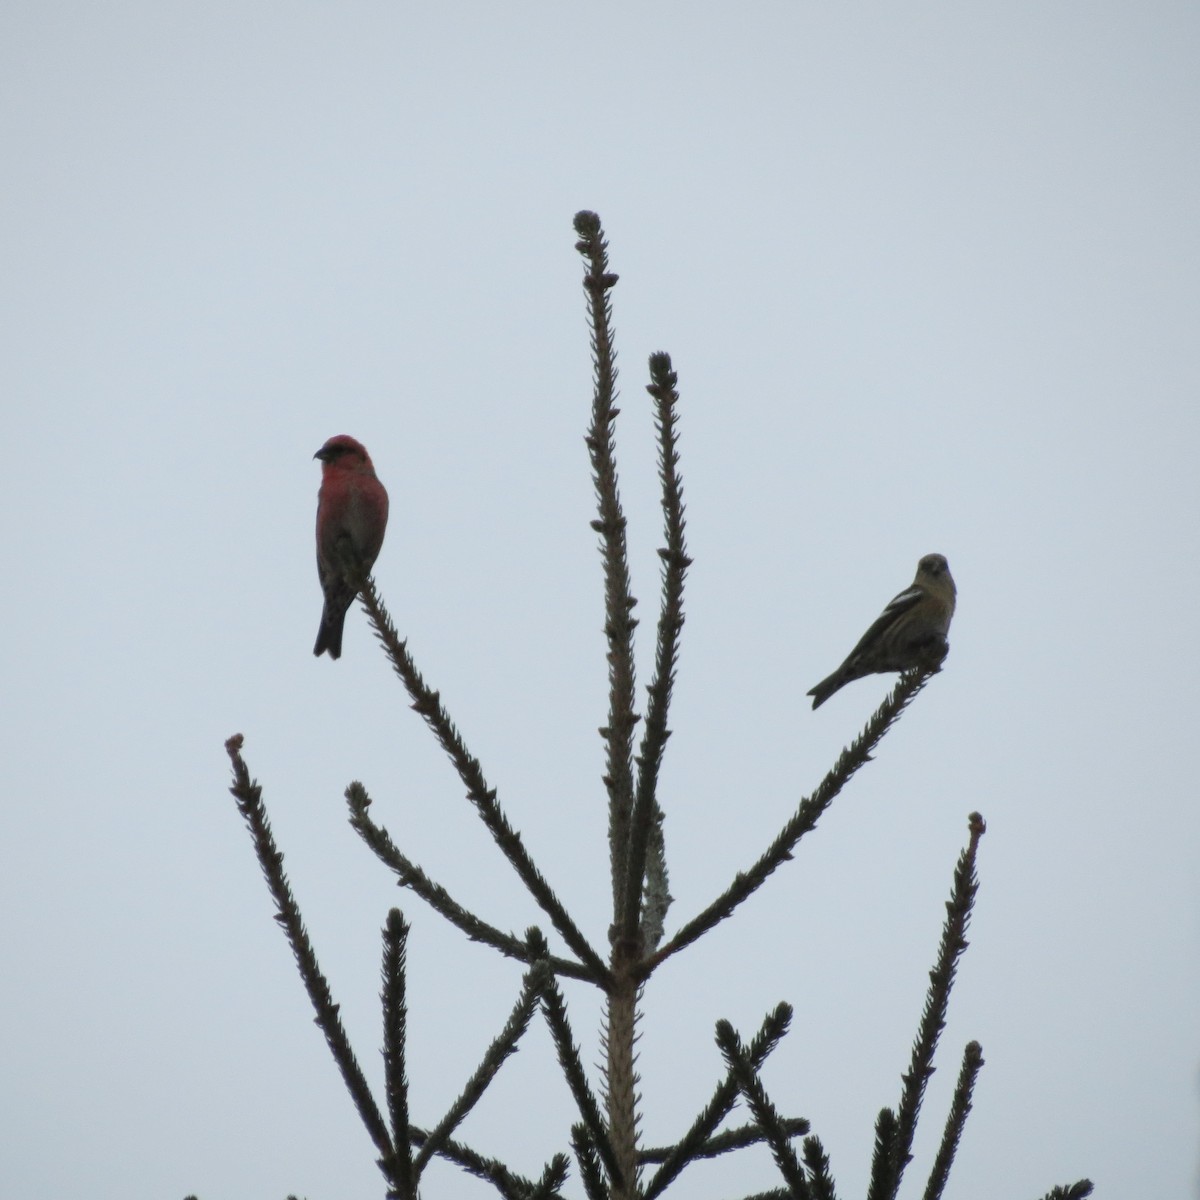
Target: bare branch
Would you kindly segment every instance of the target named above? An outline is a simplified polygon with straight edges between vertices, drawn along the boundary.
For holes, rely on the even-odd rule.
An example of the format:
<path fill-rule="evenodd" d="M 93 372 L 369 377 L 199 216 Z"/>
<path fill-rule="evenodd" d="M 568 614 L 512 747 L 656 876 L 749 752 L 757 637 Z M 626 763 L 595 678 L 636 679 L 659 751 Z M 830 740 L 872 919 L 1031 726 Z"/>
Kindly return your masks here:
<path fill-rule="evenodd" d="M 409 653 L 406 642 L 401 641 L 375 587 L 374 580 L 368 576 L 363 581 L 360 599 L 397 673 L 404 683 L 417 713 L 422 716 L 453 763 L 471 801 L 501 850 L 572 951 L 591 969 L 594 982 L 609 980 L 608 969 L 576 926 L 530 857 L 519 834 L 512 828 L 497 801 L 495 790 L 489 788 L 478 760 L 468 752 L 460 734 L 441 703 L 439 694 L 428 687 Z"/>
<path fill-rule="evenodd" d="M 715 1135 L 702 1143 L 691 1159 L 696 1160 L 715 1158 L 727 1153 L 763 1143 L 767 1137 L 757 1125 L 748 1124 Z M 662 1163 L 675 1151 L 676 1147 L 653 1147 L 639 1153 L 639 1161 L 643 1164 Z M 809 1132 L 810 1124 L 805 1118 L 784 1118 L 780 1122 L 790 1138 L 803 1135 Z"/>
<path fill-rule="evenodd" d="M 835 765 L 810 796 L 804 799 L 768 849 L 747 873 L 739 873 L 726 891 L 683 927 L 659 950 L 648 958 L 639 970 L 639 977 L 643 980 L 669 957 L 691 944 L 733 913 L 736 908 L 758 889 L 777 868 L 792 857 L 793 850 L 802 837 L 813 829 L 828 807 L 861 766 L 872 759 L 872 753 L 884 735 L 938 669 L 932 667 L 904 673 L 885 701 L 870 719 L 857 739 L 843 751 Z"/>
<path fill-rule="evenodd" d="M 723 1020 L 717 1023 L 717 1042 L 757 1125 L 762 1129 L 776 1163 L 795 1200 L 811 1200 L 803 1170 L 796 1155 L 781 1117 L 770 1100 L 760 1077 L 740 1039 L 730 1023 Z"/>
<path fill-rule="evenodd" d="M 645 1188 L 643 1200 L 653 1200 L 665 1190 L 691 1161 L 704 1156 L 702 1151 L 714 1138 L 714 1132 L 734 1107 L 739 1093 L 736 1077 L 731 1068 L 725 1078 L 716 1088 L 712 1097 L 683 1138 L 668 1152 L 662 1165 Z M 792 1015 L 791 1006 L 781 1003 L 767 1016 L 747 1049 L 747 1056 L 754 1069 L 759 1069 L 787 1033 Z"/>
<path fill-rule="evenodd" d="M 283 867 L 283 857 L 276 847 L 259 786 L 251 778 L 241 754 L 243 736 L 235 733 L 224 745 L 232 763 L 235 783 L 230 790 L 251 833 L 256 854 L 277 909 L 276 920 L 285 932 L 316 1015 L 316 1022 L 323 1034 L 358 1112 L 380 1156 L 381 1165 L 392 1163 L 395 1154 L 385 1122 L 374 1100 L 340 1021 L 338 1004 L 334 1003 L 328 983 L 321 971 Z"/>
<path fill-rule="evenodd" d="M 373 823 L 369 814 L 371 799 L 361 783 L 351 782 L 345 793 L 351 811 L 350 824 L 383 863 L 396 873 L 399 885 L 410 889 L 471 940 L 492 946 L 506 956 L 525 963 L 532 961 L 525 941 L 486 922 L 456 902 L 443 887 L 432 880 L 395 845 L 386 829 Z M 572 977 L 587 982 L 603 984 L 588 967 L 574 961 L 548 955 L 547 960 L 555 974 Z"/>
<path fill-rule="evenodd" d="M 972 813 L 969 822 L 969 841 L 956 864 L 951 899 L 946 903 L 947 913 L 935 966 L 930 973 L 930 984 L 908 1070 L 902 1077 L 903 1085 L 901 1100 L 897 1110 L 897 1131 L 892 1153 L 892 1177 L 887 1197 L 895 1198 L 911 1155 L 911 1148 L 927 1082 L 933 1071 L 933 1060 L 943 1027 L 958 960 L 968 945 L 965 936 L 978 887 L 975 864 L 979 840 L 987 828 L 979 813 Z"/>
<path fill-rule="evenodd" d="M 409 1135 L 408 1084 L 406 1069 L 407 1014 L 405 997 L 406 983 L 406 945 L 409 928 L 399 910 L 394 908 L 389 913 L 384 932 L 383 979 L 382 999 L 384 1019 L 384 1046 L 385 1084 L 391 1127 L 391 1138 L 395 1151 L 391 1173 L 395 1200 L 418 1200 Z"/>
<path fill-rule="evenodd" d="M 806 1138 L 803 1144 L 803 1155 L 805 1164 L 809 1172 L 809 1189 L 813 1200 L 836 1200 L 835 1183 L 831 1174 L 829 1160 L 819 1139 L 815 1135 Z"/>
<path fill-rule="evenodd" d="M 941 1200 L 951 1167 L 970 1111 L 975 1082 L 984 1063 L 981 1045 L 976 1041 L 971 1041 L 966 1045 L 960 1071 L 943 1135 L 924 1195 L 924 1200 Z"/>
<path fill-rule="evenodd" d="M 1085 1179 L 1070 1185 L 1054 1187 L 1044 1198 L 1044 1200 L 1083 1200 L 1093 1192 L 1093 1185 L 1091 1181 Z"/>
<path fill-rule="evenodd" d="M 492 1185 L 505 1200 L 528 1200 L 537 1185 L 532 1181 L 511 1171 L 498 1160 L 485 1157 L 464 1144 L 452 1139 L 446 1139 L 436 1152 L 438 1157 L 454 1163 L 475 1177 Z M 410 1126 L 410 1144 L 421 1148 L 428 1143 L 430 1136 L 429 1132 Z"/>
<path fill-rule="evenodd" d="M 889 1107 L 883 1107 L 877 1117 L 875 1127 L 875 1140 L 867 1200 L 884 1200 L 889 1193 L 891 1185 L 893 1156 L 897 1135 L 897 1120 L 895 1112 Z"/>
<path fill-rule="evenodd" d="M 564 999 L 555 981 L 551 978 L 542 996 L 542 1009 L 555 1044 L 559 1063 L 589 1136 L 590 1142 L 599 1156 L 610 1178 L 619 1181 L 621 1175 L 599 1105 L 590 1087 L 571 1028 Z M 531 946 L 535 946 L 536 930 L 528 934 Z"/>
<path fill-rule="evenodd" d="M 605 1184 L 595 1146 L 585 1125 L 580 1122 L 572 1127 L 572 1144 L 588 1200 L 610 1200 L 608 1189 Z"/>
<path fill-rule="evenodd" d="M 662 562 L 662 597 L 658 624 L 655 669 L 649 689 L 646 721 L 640 749 L 621 922 L 621 936 L 628 940 L 636 938 L 641 926 L 647 948 L 653 948 L 660 939 L 666 910 L 670 902 L 661 834 L 662 815 L 657 796 L 657 782 L 666 744 L 669 737 L 668 716 L 677 665 L 680 634 L 684 623 L 682 602 L 686 571 L 692 560 L 686 554 L 684 509 L 676 437 L 677 377 L 668 354 L 659 352 L 650 357 L 651 384 L 646 388 L 656 401 L 656 422 L 659 438 L 659 465 L 666 544 L 659 552 Z M 654 901 L 647 926 L 641 920 L 640 906 L 647 869 L 647 848 L 653 851 L 653 885 L 648 894 Z"/>
<path fill-rule="evenodd" d="M 516 1052 L 518 1042 L 525 1033 L 547 982 L 552 977 L 546 964 L 539 959 L 525 975 L 521 992 L 504 1028 L 488 1049 L 480 1065 L 443 1119 L 429 1135 L 414 1161 L 414 1170 L 419 1178 L 434 1153 L 441 1153 L 442 1146 L 481 1098 L 507 1058 Z"/>
<path fill-rule="evenodd" d="M 636 724 L 633 634 L 638 622 L 632 615 L 636 602 L 631 591 L 626 542 L 626 521 L 619 498 L 613 426 L 619 411 L 615 406 L 617 369 L 613 346 L 610 292 L 619 277 L 609 271 L 607 247 L 599 217 L 593 212 L 578 212 L 573 223 L 579 238 L 576 248 L 588 263 L 584 278 L 594 369 L 594 389 L 591 424 L 585 440 L 590 456 L 599 516 L 591 525 L 600 534 L 605 576 L 605 620 L 610 695 L 607 725 L 601 730 L 607 754 L 605 782 L 610 802 L 610 850 L 615 924 L 622 924 L 623 889 L 633 797 L 633 737 Z"/>

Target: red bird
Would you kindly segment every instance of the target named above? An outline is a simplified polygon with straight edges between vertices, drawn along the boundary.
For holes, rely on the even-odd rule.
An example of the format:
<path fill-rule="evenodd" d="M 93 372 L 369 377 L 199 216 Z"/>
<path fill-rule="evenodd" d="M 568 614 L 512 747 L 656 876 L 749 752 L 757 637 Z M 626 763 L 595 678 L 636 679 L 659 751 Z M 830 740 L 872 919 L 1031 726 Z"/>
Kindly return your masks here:
<path fill-rule="evenodd" d="M 331 437 L 313 457 L 322 461 L 322 480 L 318 495 L 316 526 L 316 551 L 318 574 L 324 594 L 324 606 L 314 650 L 316 657 L 327 651 L 332 659 L 340 658 L 345 617 L 359 590 L 349 581 L 355 567 L 365 573 L 371 569 L 382 547 L 388 516 L 388 494 L 376 475 L 370 456 L 362 444 L 347 434 Z"/>

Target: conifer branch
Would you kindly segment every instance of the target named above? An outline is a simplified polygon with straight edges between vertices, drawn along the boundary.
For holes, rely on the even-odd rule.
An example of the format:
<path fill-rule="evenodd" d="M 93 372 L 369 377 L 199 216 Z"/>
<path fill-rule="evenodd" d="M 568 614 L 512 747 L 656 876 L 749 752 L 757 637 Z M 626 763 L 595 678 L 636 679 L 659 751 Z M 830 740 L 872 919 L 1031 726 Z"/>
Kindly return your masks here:
<path fill-rule="evenodd" d="M 804 1161 L 809 1173 L 809 1188 L 813 1200 L 836 1200 L 835 1183 L 831 1174 L 829 1160 L 819 1139 L 815 1135 L 805 1138 L 803 1145 L 803 1153 Z"/>
<path fill-rule="evenodd" d="M 652 818 L 648 834 L 641 932 L 641 942 L 644 953 L 655 950 L 661 942 L 664 930 L 666 913 L 673 902 L 669 889 L 669 879 L 665 856 L 664 815 L 656 798 L 653 807 Z"/>
<path fill-rule="evenodd" d="M 489 788 L 478 760 L 468 752 L 460 734 L 441 702 L 439 693 L 427 686 L 383 605 L 371 577 L 363 578 L 360 598 L 376 632 L 412 700 L 412 707 L 425 721 L 451 760 L 471 801 L 501 850 L 568 946 L 592 972 L 592 980 L 604 987 L 609 979 L 608 969 L 580 931 L 532 860 L 518 832 L 512 828 L 498 803 L 495 790 Z"/>
<path fill-rule="evenodd" d="M 455 901 L 443 887 L 430 879 L 422 869 L 399 850 L 384 827 L 374 824 L 369 815 L 371 800 L 362 784 L 355 780 L 344 792 L 350 808 L 350 824 L 380 860 L 397 875 L 399 886 L 409 888 L 443 917 L 462 931 L 470 940 L 491 946 L 506 956 L 525 963 L 532 961 L 525 941 L 484 921 Z M 553 973 L 595 983 L 599 982 L 589 968 L 577 962 L 547 955 Z"/>
<path fill-rule="evenodd" d="M 702 1150 L 713 1139 L 715 1131 L 732 1110 L 737 1100 L 740 1088 L 731 1068 L 725 1078 L 716 1088 L 712 1097 L 686 1134 L 667 1155 L 662 1165 L 649 1182 L 644 1191 L 644 1200 L 652 1200 L 666 1189 L 689 1163 L 702 1156 Z M 746 1053 L 752 1067 L 758 1071 L 789 1030 L 793 1010 L 790 1005 L 781 1002 L 764 1020 L 759 1031 L 751 1041 Z"/>
<path fill-rule="evenodd" d="M 784 1125 L 736 1032 L 727 1020 L 717 1022 L 717 1042 L 757 1125 L 763 1130 L 777 1166 L 795 1200 L 811 1200 L 803 1170 L 792 1146 Z"/>
<path fill-rule="evenodd" d="M 604 1181 L 597 1152 L 586 1125 L 578 1123 L 572 1127 L 572 1146 L 588 1200 L 610 1200 L 609 1193 Z"/>
<path fill-rule="evenodd" d="M 739 873 L 726 891 L 679 930 L 639 968 L 639 978 L 644 980 L 665 960 L 697 940 L 723 920 L 760 887 L 776 869 L 791 858 L 793 850 L 802 837 L 813 829 L 828 807 L 857 771 L 873 758 L 873 752 L 884 735 L 939 668 L 926 667 L 903 673 L 892 691 L 868 721 L 862 732 L 840 755 L 835 765 L 810 796 L 804 799 L 768 849 L 747 873 Z"/>
<path fill-rule="evenodd" d="M 530 1194 L 537 1185 L 532 1181 L 511 1171 L 498 1160 L 485 1157 L 464 1144 L 453 1139 L 446 1139 L 437 1153 L 439 1157 L 457 1165 L 470 1174 L 494 1187 L 505 1200 L 528 1200 Z M 413 1146 L 422 1147 L 428 1142 L 430 1135 L 427 1131 L 410 1126 L 410 1141 Z"/>
<path fill-rule="evenodd" d="M 555 981 L 551 977 L 542 996 L 542 1009 L 554 1042 L 560 1066 L 590 1139 L 610 1178 L 619 1184 L 621 1175 L 598 1102 L 589 1084 L 567 1015 L 565 1001 Z M 531 930 L 528 936 L 532 948 L 535 937 L 541 938 L 537 931 Z M 540 946 L 546 947 L 543 939 Z"/>
<path fill-rule="evenodd" d="M 1042 1200 L 1083 1200 L 1092 1193 L 1093 1185 L 1091 1181 L 1085 1179 L 1070 1185 L 1053 1187 Z"/>
<path fill-rule="evenodd" d="M 554 1155 L 543 1171 L 542 1176 L 529 1194 L 528 1200 L 553 1200 L 560 1195 L 560 1190 L 569 1175 L 569 1156 L 560 1153 Z"/>
<path fill-rule="evenodd" d="M 727 1153 L 763 1143 L 767 1139 L 758 1125 L 748 1124 L 715 1135 L 703 1142 L 691 1159 L 695 1160 L 712 1159 Z M 639 1162 L 644 1165 L 663 1163 L 675 1151 L 676 1147 L 653 1147 L 639 1152 Z M 810 1130 L 810 1124 L 805 1118 L 782 1118 L 781 1123 L 789 1137 L 803 1136 Z"/>
<path fill-rule="evenodd" d="M 671 731 L 668 720 L 678 665 L 688 558 L 677 437 L 677 378 L 667 353 L 651 355 L 649 392 L 654 399 L 664 526 L 656 652 L 640 745 L 633 751 L 637 723 L 634 636 L 637 625 L 616 459 L 616 353 L 613 343 L 611 292 L 616 283 L 599 217 L 585 210 L 575 215 L 576 249 L 583 257 L 594 387 L 587 444 L 598 515 L 592 522 L 603 560 L 608 713 L 603 729 L 612 893 L 611 960 L 606 964 L 571 918 L 512 827 L 436 691 L 428 687 L 389 617 L 358 548 L 347 534 L 336 547 L 346 586 L 357 593 L 413 704 L 450 759 L 477 814 L 575 958 L 554 957 L 536 927 L 519 940 L 468 911 L 404 855 L 369 815 L 370 797 L 357 781 L 345 790 L 354 829 L 398 880 L 469 937 L 529 966 L 507 1021 L 449 1111 L 431 1132 L 412 1126 L 408 1107 L 406 979 L 407 922 L 397 908 L 387 914 L 382 963 L 383 1051 L 388 1123 L 377 1107 L 354 1055 L 302 921 L 255 782 L 241 757 L 241 734 L 225 742 L 235 775 L 232 787 L 320 1027 L 372 1141 L 392 1200 L 418 1200 L 418 1181 L 436 1154 L 492 1185 L 504 1200 L 559 1200 L 570 1169 L 567 1155 L 555 1154 L 534 1182 L 452 1137 L 521 1042 L 539 1006 L 550 1030 L 559 1064 L 581 1119 L 572 1126 L 571 1143 L 588 1200 L 656 1200 L 690 1163 L 766 1142 L 787 1185 L 742 1200 L 837 1200 L 829 1159 L 806 1119 L 781 1117 L 762 1083 L 761 1067 L 788 1030 L 793 1010 L 779 1004 L 747 1046 L 727 1020 L 716 1025 L 727 1074 L 685 1135 L 673 1146 L 640 1150 L 636 1044 L 641 988 L 656 968 L 729 917 L 786 861 L 940 666 L 940 658 L 905 672 L 863 729 L 752 866 L 662 945 L 669 894 L 658 783 Z M 975 865 L 984 820 L 972 813 L 969 843 L 958 859 L 938 952 L 898 1106 L 877 1116 L 868 1200 L 895 1200 L 908 1162 L 978 888 Z M 603 1112 L 586 1074 L 556 975 L 592 982 L 605 992 Z M 963 1132 L 983 1058 L 978 1042 L 967 1046 L 924 1200 L 940 1200 Z M 1085 1179 L 1050 1191 L 1043 1200 L 1084 1200 L 1093 1184 Z M 754 1122 L 717 1133 L 741 1096 Z M 659 1168 L 643 1188 L 640 1171 L 654 1163 Z M 804 1138 L 799 1157 L 792 1141 Z"/>
<path fill-rule="evenodd" d="M 435 1129 L 431 1131 L 414 1160 L 414 1169 L 418 1179 L 434 1153 L 439 1153 L 453 1132 L 479 1101 L 507 1058 L 516 1052 L 518 1043 L 527 1030 L 547 982 L 552 978 L 547 964 L 539 959 L 525 975 L 521 992 L 503 1029 L 487 1050 L 483 1059 L 461 1094 Z"/>
<path fill-rule="evenodd" d="M 875 1127 L 875 1138 L 867 1200 L 884 1200 L 890 1193 L 894 1152 L 897 1136 L 897 1120 L 895 1112 L 889 1107 L 883 1107 L 877 1117 Z"/>
<path fill-rule="evenodd" d="M 407 1014 L 405 997 L 406 985 L 406 945 L 409 928 L 398 908 L 389 911 L 385 927 L 381 998 L 384 1018 L 384 1046 L 385 1088 L 391 1127 L 391 1141 L 395 1151 L 389 1170 L 392 1187 L 389 1195 L 398 1200 L 417 1200 L 416 1181 L 409 1135 L 408 1086 L 406 1067 Z"/>
<path fill-rule="evenodd" d="M 617 940 L 613 948 L 613 964 L 614 986 L 607 996 L 602 1044 L 605 1061 L 605 1097 L 608 1133 L 616 1163 L 613 1200 L 633 1200 L 640 1195 L 638 1172 L 639 1079 L 636 1069 L 636 1027 L 639 1016 L 638 1003 L 640 990 L 631 972 L 633 944 Z"/>
<path fill-rule="evenodd" d="M 941 1200 L 965 1125 L 966 1120 L 972 1108 L 972 1098 L 975 1082 L 984 1063 L 981 1045 L 976 1041 L 970 1041 L 965 1048 L 963 1059 L 939 1149 L 922 1200 Z"/>
<path fill-rule="evenodd" d="M 375 1103 L 340 1020 L 339 1007 L 333 1000 L 328 983 L 321 971 L 283 867 L 283 856 L 276 847 L 259 786 L 250 776 L 241 754 L 243 736 L 236 733 L 226 741 L 225 747 L 232 764 L 235 782 L 230 790 L 250 831 L 257 857 L 277 909 L 276 920 L 285 932 L 321 1029 L 351 1097 L 383 1163 L 392 1163 L 395 1154 L 385 1122 Z"/>
<path fill-rule="evenodd" d="M 613 426 L 619 411 L 615 406 L 617 369 L 612 339 L 612 314 L 609 294 L 619 277 L 609 271 L 607 245 L 598 215 L 583 210 L 575 215 L 576 248 L 588 264 L 584 278 L 594 373 L 594 390 L 591 423 L 585 440 L 589 452 L 599 515 L 591 526 L 600 534 L 605 578 L 605 633 L 608 645 L 609 705 L 607 724 L 600 732 L 606 743 L 606 784 L 610 807 L 609 830 L 615 928 L 623 927 L 622 908 L 633 796 L 633 737 L 636 724 L 633 634 L 638 621 L 632 616 L 636 601 L 632 595 L 626 545 L 626 523 L 619 497 Z"/>
<path fill-rule="evenodd" d="M 653 850 L 652 886 L 647 889 L 653 905 L 645 944 L 651 949 L 659 939 L 670 898 L 666 886 L 666 870 L 661 835 L 662 814 L 657 797 L 658 777 L 669 733 L 668 716 L 678 660 L 679 638 L 684 622 L 682 602 L 686 572 L 691 560 L 686 554 L 684 509 L 676 437 L 677 374 L 673 371 L 670 356 L 660 351 L 649 358 L 651 383 L 646 389 L 656 401 L 656 424 L 659 440 L 659 474 L 661 483 L 665 546 L 658 552 L 662 561 L 662 596 L 657 632 L 655 669 L 649 688 L 645 725 L 639 754 L 620 936 L 629 940 L 638 936 L 643 885 L 647 876 L 647 850 Z M 652 838 L 656 827 L 660 837 Z"/>
<path fill-rule="evenodd" d="M 930 973 L 930 983 L 908 1070 L 903 1076 L 901 1101 L 896 1111 L 897 1129 L 891 1157 L 891 1182 L 885 1197 L 894 1200 L 911 1156 L 911 1148 L 927 1082 L 934 1070 L 933 1060 L 943 1027 L 958 960 L 968 945 L 965 936 L 978 887 L 975 864 L 979 840 L 987 828 L 979 813 L 972 813 L 969 822 L 969 841 L 956 864 L 951 899 L 946 903 L 947 913 L 935 966 Z"/>

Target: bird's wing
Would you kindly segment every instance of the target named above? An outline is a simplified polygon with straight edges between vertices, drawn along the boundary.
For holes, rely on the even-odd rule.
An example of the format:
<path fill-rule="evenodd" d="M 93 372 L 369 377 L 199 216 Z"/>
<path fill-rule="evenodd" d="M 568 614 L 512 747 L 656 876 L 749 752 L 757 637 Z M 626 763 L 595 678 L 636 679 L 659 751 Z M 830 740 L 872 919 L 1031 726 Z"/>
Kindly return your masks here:
<path fill-rule="evenodd" d="M 847 663 L 851 662 L 864 650 L 876 642 L 883 632 L 903 615 L 912 609 L 925 595 L 924 590 L 915 585 L 911 585 L 892 599 L 879 616 L 866 631 L 847 658 Z"/>

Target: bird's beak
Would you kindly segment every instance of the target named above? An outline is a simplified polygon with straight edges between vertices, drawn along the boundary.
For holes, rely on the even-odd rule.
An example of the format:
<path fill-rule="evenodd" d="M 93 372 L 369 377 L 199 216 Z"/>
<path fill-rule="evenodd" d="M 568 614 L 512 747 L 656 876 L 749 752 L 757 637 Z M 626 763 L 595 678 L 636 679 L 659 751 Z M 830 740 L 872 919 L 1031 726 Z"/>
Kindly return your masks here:
<path fill-rule="evenodd" d="M 319 459 L 325 462 L 325 452 L 323 448 L 316 452 L 313 456 L 314 459 Z"/>

